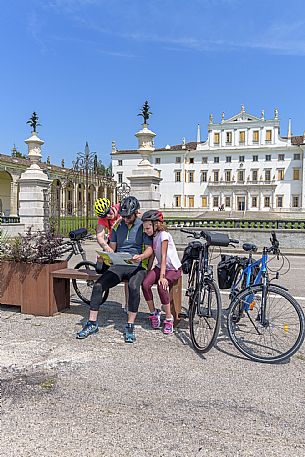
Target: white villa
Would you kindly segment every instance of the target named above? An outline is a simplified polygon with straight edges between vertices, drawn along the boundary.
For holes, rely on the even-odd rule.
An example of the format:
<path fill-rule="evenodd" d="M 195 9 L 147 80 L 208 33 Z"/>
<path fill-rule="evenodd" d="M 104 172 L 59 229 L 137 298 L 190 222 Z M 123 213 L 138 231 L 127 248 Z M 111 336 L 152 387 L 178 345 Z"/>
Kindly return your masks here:
<path fill-rule="evenodd" d="M 181 210 L 196 209 L 205 211 L 223 209 L 231 211 L 305 211 L 305 131 L 303 136 L 292 136 L 290 120 L 286 137 L 280 136 L 280 123 L 277 109 L 274 110 L 274 119 L 265 119 L 264 110 L 259 117 L 246 113 L 243 104 L 239 113 L 227 119 L 222 112 L 221 122 L 214 122 L 212 114 L 209 119 L 207 141 L 201 141 L 199 124 L 197 134 L 197 141 L 188 143 L 183 140 L 182 144 L 173 146 L 168 145 L 163 148 L 154 148 L 150 159 L 160 175 L 161 208 L 168 209 L 176 208 Z M 141 159 L 137 150 L 117 150 L 113 142 L 112 153 L 112 167 L 115 181 L 129 184 L 128 178 Z"/>

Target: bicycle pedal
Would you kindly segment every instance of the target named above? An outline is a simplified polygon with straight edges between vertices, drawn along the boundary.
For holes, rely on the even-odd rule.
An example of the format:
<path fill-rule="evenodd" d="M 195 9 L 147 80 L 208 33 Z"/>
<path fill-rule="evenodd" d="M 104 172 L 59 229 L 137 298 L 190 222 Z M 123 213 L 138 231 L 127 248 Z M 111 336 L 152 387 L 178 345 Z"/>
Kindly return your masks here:
<path fill-rule="evenodd" d="M 178 317 L 181 319 L 187 319 L 188 317 L 188 312 L 182 312 L 178 314 Z"/>

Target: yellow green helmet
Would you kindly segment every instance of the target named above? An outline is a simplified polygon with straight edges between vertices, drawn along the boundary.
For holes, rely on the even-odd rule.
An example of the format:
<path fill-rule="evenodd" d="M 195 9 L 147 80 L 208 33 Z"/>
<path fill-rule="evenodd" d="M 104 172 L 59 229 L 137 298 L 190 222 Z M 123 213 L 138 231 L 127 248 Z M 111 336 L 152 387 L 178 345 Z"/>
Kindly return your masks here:
<path fill-rule="evenodd" d="M 109 213 L 111 204 L 109 199 L 107 198 L 99 198 L 95 200 L 94 205 L 94 210 L 97 216 L 102 217 L 104 217 Z"/>

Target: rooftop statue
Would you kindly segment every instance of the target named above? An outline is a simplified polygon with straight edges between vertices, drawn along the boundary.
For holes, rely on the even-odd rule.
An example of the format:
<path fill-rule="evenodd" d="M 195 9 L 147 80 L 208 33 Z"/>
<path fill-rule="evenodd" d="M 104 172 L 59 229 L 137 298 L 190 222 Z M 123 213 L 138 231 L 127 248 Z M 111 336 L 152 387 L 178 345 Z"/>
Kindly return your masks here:
<path fill-rule="evenodd" d="M 143 117 L 144 124 L 147 124 L 147 122 L 149 118 L 152 113 L 149 110 L 150 108 L 148 104 L 148 100 L 147 102 L 146 100 L 142 108 L 141 109 L 140 113 L 137 115 Z"/>
<path fill-rule="evenodd" d="M 42 125 L 38 123 L 38 119 L 39 119 L 36 113 L 37 112 L 33 112 L 32 116 L 31 117 L 26 123 L 30 125 L 32 128 L 34 133 L 35 131 L 36 133 L 36 130 L 37 126 L 41 126 Z"/>

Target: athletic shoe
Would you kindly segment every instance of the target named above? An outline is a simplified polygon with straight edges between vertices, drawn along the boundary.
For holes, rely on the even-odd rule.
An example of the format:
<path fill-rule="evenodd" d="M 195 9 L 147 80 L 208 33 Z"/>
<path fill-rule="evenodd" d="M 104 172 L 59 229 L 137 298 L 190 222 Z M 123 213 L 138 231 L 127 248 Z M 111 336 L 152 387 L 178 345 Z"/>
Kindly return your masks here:
<path fill-rule="evenodd" d="M 81 331 L 78 332 L 76 336 L 77 339 L 84 339 L 88 337 L 89 335 L 97 333 L 99 330 L 98 325 L 99 324 L 88 321 L 84 326 Z"/>
<path fill-rule="evenodd" d="M 155 312 L 151 314 L 150 314 L 148 318 L 150 319 L 152 329 L 158 329 L 160 327 L 161 319 L 161 311 L 159 310 L 155 310 Z"/>
<path fill-rule="evenodd" d="M 126 324 L 124 334 L 124 339 L 126 343 L 134 343 L 136 339 L 135 331 L 134 326 L 134 324 Z"/>
<path fill-rule="evenodd" d="M 163 323 L 163 333 L 166 334 L 172 334 L 173 332 L 173 320 L 165 320 Z"/>

